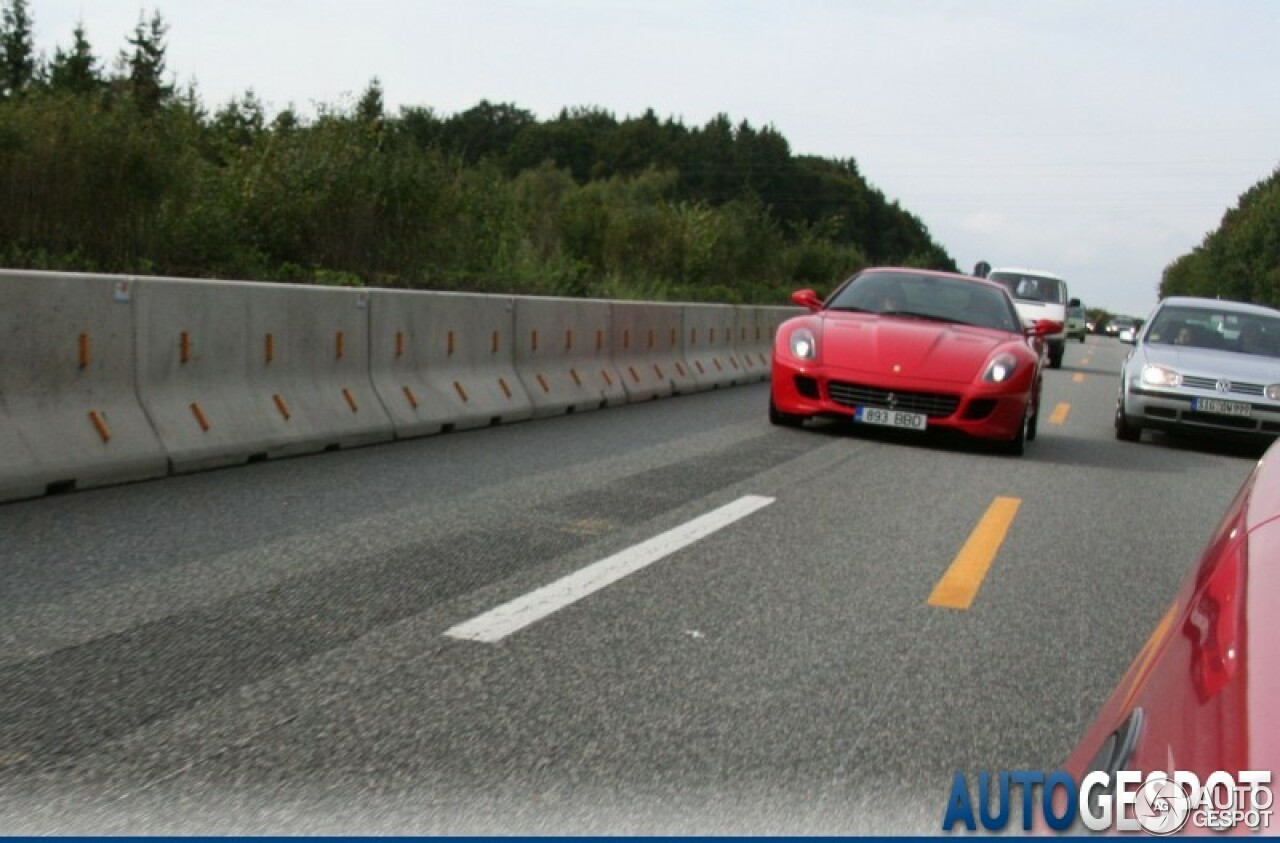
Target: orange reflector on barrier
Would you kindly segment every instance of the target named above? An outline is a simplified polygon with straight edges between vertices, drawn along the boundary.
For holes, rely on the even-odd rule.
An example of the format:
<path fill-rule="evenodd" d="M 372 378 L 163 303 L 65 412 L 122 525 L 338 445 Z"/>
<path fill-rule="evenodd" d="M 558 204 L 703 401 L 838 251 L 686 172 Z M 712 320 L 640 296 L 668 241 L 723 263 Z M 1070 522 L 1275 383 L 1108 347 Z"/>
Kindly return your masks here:
<path fill-rule="evenodd" d="M 202 410 L 197 402 L 192 402 L 190 408 L 199 426 L 203 432 L 209 432 L 210 425 Z"/>
<path fill-rule="evenodd" d="M 408 385 L 403 386 L 403 391 L 412 409 L 418 409 L 418 401 Z"/>
<path fill-rule="evenodd" d="M 343 388 L 342 393 L 352 412 L 358 412 L 358 406 L 353 396 L 348 388 Z"/>
<path fill-rule="evenodd" d="M 265 363 L 271 363 L 274 358 L 274 336 L 270 333 L 265 334 L 264 349 Z"/>
<path fill-rule="evenodd" d="M 546 380 L 543 375 L 540 373 L 536 375 L 537 381 L 546 393 L 550 393 L 550 388 Z"/>
<path fill-rule="evenodd" d="M 82 369 L 87 368 L 90 362 L 90 336 L 86 333 L 81 333 L 78 338 L 79 352 L 79 367 Z"/>
<path fill-rule="evenodd" d="M 111 435 L 104 418 L 96 411 L 90 411 L 88 415 L 93 425 L 104 443 L 110 442 Z"/>
<path fill-rule="evenodd" d="M 576 385 L 581 386 L 582 382 L 580 377 L 576 370 L 576 369 L 571 368 L 570 371 L 571 376 L 574 381 Z"/>
<path fill-rule="evenodd" d="M 453 384 L 456 391 L 463 402 L 467 402 L 469 399 L 465 390 L 460 382 L 455 381 Z"/>
<path fill-rule="evenodd" d="M 287 404 L 281 395 L 275 394 L 273 397 L 274 402 L 283 419 L 287 421 L 290 419 L 291 415 Z"/>
<path fill-rule="evenodd" d="M 498 380 L 500 386 L 503 392 L 509 400 L 512 396 L 512 392 L 510 388 L 505 379 L 500 377 Z"/>
<path fill-rule="evenodd" d="M 185 364 L 190 360 L 190 337 L 188 332 L 184 331 L 180 333 L 180 363 Z"/>

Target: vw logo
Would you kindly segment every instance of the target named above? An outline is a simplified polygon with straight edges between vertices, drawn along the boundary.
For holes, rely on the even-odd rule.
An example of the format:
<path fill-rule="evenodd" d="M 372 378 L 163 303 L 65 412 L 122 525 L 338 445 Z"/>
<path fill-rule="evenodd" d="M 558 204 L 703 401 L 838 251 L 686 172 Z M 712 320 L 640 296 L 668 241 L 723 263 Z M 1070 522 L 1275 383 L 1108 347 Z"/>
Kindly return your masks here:
<path fill-rule="evenodd" d="M 1226 393 L 1230 391 L 1232 385 L 1229 380 L 1222 379 L 1217 381 L 1215 385 L 1216 390 L 1221 393 Z"/>
<path fill-rule="evenodd" d="M 887 396 L 887 403 L 890 409 L 896 408 L 898 401 L 897 397 L 894 393 L 890 392 Z"/>

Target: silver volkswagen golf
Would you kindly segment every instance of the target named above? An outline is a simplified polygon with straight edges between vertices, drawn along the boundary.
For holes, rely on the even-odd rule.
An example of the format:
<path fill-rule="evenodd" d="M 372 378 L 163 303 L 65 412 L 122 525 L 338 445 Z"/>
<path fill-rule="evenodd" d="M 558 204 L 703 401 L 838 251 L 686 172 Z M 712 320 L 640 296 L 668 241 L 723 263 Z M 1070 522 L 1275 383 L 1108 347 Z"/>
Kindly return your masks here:
<path fill-rule="evenodd" d="M 1115 420 L 1116 437 L 1124 441 L 1138 441 L 1144 428 L 1178 432 L 1201 432 L 1273 439 L 1280 434 L 1280 311 L 1256 305 L 1202 298 L 1170 297 L 1160 303 L 1132 342 L 1136 345 L 1123 364 Z"/>

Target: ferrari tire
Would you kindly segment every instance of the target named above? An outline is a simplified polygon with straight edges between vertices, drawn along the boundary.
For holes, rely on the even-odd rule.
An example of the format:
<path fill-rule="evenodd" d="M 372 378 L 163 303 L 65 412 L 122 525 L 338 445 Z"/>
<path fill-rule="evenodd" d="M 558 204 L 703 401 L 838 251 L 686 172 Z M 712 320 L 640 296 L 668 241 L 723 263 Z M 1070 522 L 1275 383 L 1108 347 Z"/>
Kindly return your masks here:
<path fill-rule="evenodd" d="M 788 427 L 800 427 L 803 421 L 803 417 L 799 415 L 784 413 L 777 408 L 771 395 L 769 403 L 769 421 L 774 425 Z"/>
<path fill-rule="evenodd" d="M 1115 415 L 1115 435 L 1118 440 L 1129 442 L 1136 442 L 1140 440 L 1142 431 L 1141 425 L 1131 424 L 1124 411 L 1122 399 L 1117 404 Z"/>
<path fill-rule="evenodd" d="M 1029 401 L 1027 406 L 1024 410 L 1024 414 L 1022 422 L 1015 437 L 1010 441 L 1003 443 L 1003 451 L 1006 455 L 1020 457 L 1024 455 L 1026 441 L 1035 434 L 1028 435 L 1033 419 L 1031 403 Z"/>

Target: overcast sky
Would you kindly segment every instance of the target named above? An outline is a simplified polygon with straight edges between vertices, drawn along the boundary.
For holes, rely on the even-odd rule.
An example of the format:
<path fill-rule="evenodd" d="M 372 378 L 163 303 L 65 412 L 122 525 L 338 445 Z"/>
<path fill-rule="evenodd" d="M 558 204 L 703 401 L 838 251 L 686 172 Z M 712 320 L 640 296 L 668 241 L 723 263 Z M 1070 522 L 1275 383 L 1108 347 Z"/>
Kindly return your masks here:
<path fill-rule="evenodd" d="M 351 105 L 374 77 L 380 78 L 388 107 L 425 106 L 447 116 L 486 100 L 513 103 L 546 120 L 567 106 L 598 106 L 624 119 L 650 108 L 693 127 L 720 113 L 783 133 L 794 153 L 856 159 L 867 180 L 920 218 L 966 272 L 979 260 L 1046 269 L 1065 276 L 1085 304 L 1142 316 L 1154 305 L 1161 272 L 1170 261 L 1197 246 L 1244 191 L 1280 167 L 1280 0 L 482 0 L 156 0 L 145 5 L 124 0 L 30 0 L 38 49 L 50 56 L 81 20 L 97 56 L 113 61 L 141 16 L 157 9 L 169 24 L 168 70 L 180 85 L 193 83 L 211 110 L 250 88 L 272 109 Z"/>

